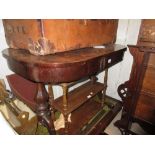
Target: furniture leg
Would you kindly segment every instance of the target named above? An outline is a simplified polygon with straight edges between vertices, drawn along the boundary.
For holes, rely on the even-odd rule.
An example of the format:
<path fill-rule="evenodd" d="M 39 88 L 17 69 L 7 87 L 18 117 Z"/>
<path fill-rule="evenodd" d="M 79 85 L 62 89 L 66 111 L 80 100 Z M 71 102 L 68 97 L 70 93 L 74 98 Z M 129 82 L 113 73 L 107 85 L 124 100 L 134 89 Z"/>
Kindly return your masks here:
<path fill-rule="evenodd" d="M 68 122 L 68 114 L 66 115 L 64 115 L 65 125 L 65 133 L 67 136 L 68 132 L 69 125 Z"/>
<path fill-rule="evenodd" d="M 54 123 L 53 125 L 53 120 L 51 119 L 49 106 L 48 101 L 48 94 L 45 88 L 44 84 L 40 83 L 38 83 L 37 86 L 37 92 L 35 98 L 36 104 L 37 102 L 36 107 L 36 112 L 38 117 L 38 121 L 45 126 L 46 126 L 49 132 L 49 134 L 55 134 Z"/>
<path fill-rule="evenodd" d="M 101 101 L 102 104 L 102 108 L 104 106 L 105 102 L 105 98 L 107 86 L 108 72 L 108 68 L 105 69 L 104 83 L 105 87 L 102 94 L 102 103 Z"/>
<path fill-rule="evenodd" d="M 56 119 L 55 118 L 53 105 L 52 105 L 54 101 L 54 96 L 52 86 L 53 85 L 49 84 L 48 87 L 49 101 L 51 114 L 51 118 L 54 122 Z"/>
<path fill-rule="evenodd" d="M 67 84 L 62 84 L 63 92 L 63 103 L 64 111 L 66 111 L 68 107 L 67 96 L 68 92 L 68 88 Z M 65 123 L 65 134 L 68 134 L 68 114 L 66 114 L 64 115 Z"/>

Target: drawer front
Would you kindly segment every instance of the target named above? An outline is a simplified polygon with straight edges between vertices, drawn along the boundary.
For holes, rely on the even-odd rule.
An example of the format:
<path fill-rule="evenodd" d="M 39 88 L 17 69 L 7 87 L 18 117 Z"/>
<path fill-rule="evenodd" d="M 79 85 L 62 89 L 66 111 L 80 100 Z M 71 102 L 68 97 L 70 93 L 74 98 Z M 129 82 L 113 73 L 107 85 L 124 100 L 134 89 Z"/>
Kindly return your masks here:
<path fill-rule="evenodd" d="M 105 67 L 107 68 L 112 66 L 121 61 L 122 61 L 124 53 L 123 51 L 121 52 L 119 52 L 112 55 L 107 56 L 105 60 Z"/>
<path fill-rule="evenodd" d="M 140 119 L 144 120 L 152 124 L 155 124 L 155 98 L 144 94 L 141 94 L 139 97 L 139 98 L 136 109 L 135 113 L 135 117 L 139 118 Z"/>

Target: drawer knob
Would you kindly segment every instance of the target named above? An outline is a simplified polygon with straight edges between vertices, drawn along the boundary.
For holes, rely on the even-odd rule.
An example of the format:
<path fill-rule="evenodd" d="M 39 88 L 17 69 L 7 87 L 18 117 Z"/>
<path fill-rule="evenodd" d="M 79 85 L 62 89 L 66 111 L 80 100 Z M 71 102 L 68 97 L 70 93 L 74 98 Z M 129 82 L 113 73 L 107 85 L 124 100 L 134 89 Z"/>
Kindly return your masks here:
<path fill-rule="evenodd" d="M 110 64 L 112 60 L 110 59 L 108 59 L 108 64 Z"/>

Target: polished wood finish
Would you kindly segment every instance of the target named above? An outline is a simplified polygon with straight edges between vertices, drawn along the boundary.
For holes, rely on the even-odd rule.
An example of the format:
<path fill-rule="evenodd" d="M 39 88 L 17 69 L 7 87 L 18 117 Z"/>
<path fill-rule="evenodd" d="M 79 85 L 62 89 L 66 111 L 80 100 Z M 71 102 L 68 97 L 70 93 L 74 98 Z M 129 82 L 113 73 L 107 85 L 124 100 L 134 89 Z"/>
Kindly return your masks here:
<path fill-rule="evenodd" d="M 155 20 L 143 20 L 141 26 L 139 37 L 139 39 L 136 46 L 132 45 L 128 45 L 130 52 L 132 55 L 134 60 L 133 61 L 132 71 L 130 77 L 129 81 L 128 81 L 123 84 L 119 86 L 118 91 L 122 99 L 124 104 L 123 107 L 122 117 L 120 121 L 116 122 L 115 125 L 124 130 L 123 133 L 127 134 L 130 129 L 131 126 L 133 121 L 139 122 L 138 123 L 142 126 L 147 126 L 151 129 L 149 129 L 150 134 L 155 134 L 155 84 L 154 80 L 155 74 L 155 52 L 154 45 L 155 41 L 154 37 L 155 31 L 154 26 L 155 28 Z M 148 124 L 150 125 L 145 125 Z"/>
<path fill-rule="evenodd" d="M 89 119 L 94 115 L 98 108 L 91 108 L 95 105 L 88 107 L 88 103 L 91 99 L 94 95 L 102 91 L 104 98 L 104 92 L 107 88 L 102 84 L 97 82 L 95 75 L 96 74 L 114 65 L 122 60 L 126 47 L 119 45 L 109 45 L 104 48 L 100 49 L 93 48 L 89 48 L 81 49 L 69 52 L 59 53 L 54 55 L 42 56 L 37 56 L 31 55 L 28 51 L 24 50 L 10 49 L 10 48 L 3 51 L 3 55 L 7 60 L 9 68 L 16 73 L 28 80 L 36 82 L 36 91 L 35 100 L 30 100 L 33 101 L 33 106 L 32 106 L 37 113 L 39 120 L 42 124 L 46 126 L 51 134 L 55 134 L 53 123 L 54 117 L 53 113 L 55 110 L 59 110 L 64 113 L 65 123 L 65 130 L 62 134 L 73 134 L 75 129 L 72 131 L 70 125 L 67 119 L 69 112 L 74 113 L 74 112 L 79 114 L 74 118 L 78 118 L 80 122 L 79 127 L 84 124 Z M 62 105 L 60 106 L 59 102 L 55 105 L 53 94 L 49 86 L 49 97 L 45 88 L 44 84 L 59 84 L 62 86 L 64 94 L 63 95 Z M 74 85 L 76 80 L 84 79 L 82 78 L 91 78 L 89 87 L 85 86 L 82 89 L 78 88 L 75 91 L 79 89 L 80 96 L 77 94 L 71 96 L 68 92 L 68 87 Z M 96 126 L 101 120 L 103 115 L 101 111 L 97 117 L 97 121 L 92 127 Z M 87 110 L 90 111 L 86 117 L 83 122 L 80 117 L 80 116 L 86 112 Z M 82 98 L 86 95 L 87 91 L 89 96 L 92 91 L 95 94 L 91 94 L 91 98 Z M 107 83 L 107 69 L 106 74 L 104 82 Z M 75 98 L 71 100 L 73 102 L 70 102 L 70 98 Z M 86 110 L 82 110 L 83 106 L 88 108 L 83 108 Z M 76 110 L 82 111 L 81 114 Z M 31 103 L 30 101 L 26 103 Z M 86 130 L 86 135 L 88 132 Z M 83 92 L 83 94 L 80 93 Z"/>
<path fill-rule="evenodd" d="M 62 134 L 88 134 L 103 118 L 103 108 L 105 105 L 105 97 L 107 85 L 108 72 L 108 68 L 114 65 L 122 60 L 126 47 L 114 44 L 115 42 L 117 32 L 118 20 L 79 19 L 77 20 L 54 20 L 38 19 L 25 20 L 5 19 L 3 22 L 5 32 L 6 40 L 10 48 L 4 50 L 3 55 L 7 60 L 8 65 L 11 70 L 23 78 L 20 82 L 23 83 L 32 83 L 32 85 L 35 89 L 34 93 L 27 95 L 26 103 L 30 105 L 37 114 L 39 122 L 48 128 L 50 134 L 56 134 L 53 121 L 55 120 L 54 112 L 59 111 L 64 115 L 65 127 Z M 61 86 L 63 91 L 63 96 L 55 100 L 54 100 L 52 85 L 57 84 Z M 89 79 L 89 82 L 78 88 L 70 92 L 68 91 L 70 87 L 74 85 L 77 81 L 83 79 Z M 17 87 L 16 85 L 11 84 L 13 89 L 20 98 L 24 100 L 24 94 L 22 90 L 20 95 L 21 86 Z M 105 74 L 104 81 L 105 85 L 98 82 L 96 76 L 99 73 L 105 69 Z M 102 102 L 98 103 L 92 99 L 98 94 Z M 72 116 L 72 121 L 70 124 L 67 117 L 71 114 Z M 80 132 L 78 131 L 84 126 L 87 128 Z M 94 48 L 92 47 L 98 45 L 102 45 L 102 48 L 98 47 Z M 91 123 L 89 121 L 95 116 L 96 118 Z M 48 86 L 48 93 L 45 87 L 46 83 Z M 90 127 L 86 125 L 90 123 Z M 27 88 L 25 92 L 30 89 Z M 25 79 L 30 82 L 26 82 Z"/>
<path fill-rule="evenodd" d="M 60 83 L 72 82 L 89 76 L 94 75 L 115 64 L 121 61 L 123 57 L 124 51 L 127 49 L 123 46 L 119 45 L 110 45 L 105 48 L 101 49 L 91 48 L 87 48 L 83 49 L 75 50 L 71 52 L 61 53 L 53 55 L 43 56 L 37 56 L 37 57 L 31 54 L 27 51 L 26 50 L 6 49 L 3 51 L 3 55 L 7 60 L 8 65 L 10 69 L 21 76 L 25 78 L 36 82 L 53 83 L 55 84 Z"/>
<path fill-rule="evenodd" d="M 17 96 L 19 100 L 23 101 L 24 102 L 35 112 L 36 112 L 36 104 L 34 98 L 35 94 L 36 96 L 37 88 L 37 84 L 22 77 L 16 74 L 6 75 L 7 80 L 12 92 L 13 92 L 14 96 Z"/>
<path fill-rule="evenodd" d="M 62 19 L 37 19 L 4 19 L 3 22 L 5 32 L 6 40 L 9 46 L 9 47 L 17 49 L 28 49 L 32 54 L 36 55 L 40 55 L 55 54 L 53 53 L 68 51 L 87 47 L 91 47 L 96 45 L 111 44 L 115 42 L 117 32 L 118 20 L 116 19 L 75 19 L 70 20 Z"/>

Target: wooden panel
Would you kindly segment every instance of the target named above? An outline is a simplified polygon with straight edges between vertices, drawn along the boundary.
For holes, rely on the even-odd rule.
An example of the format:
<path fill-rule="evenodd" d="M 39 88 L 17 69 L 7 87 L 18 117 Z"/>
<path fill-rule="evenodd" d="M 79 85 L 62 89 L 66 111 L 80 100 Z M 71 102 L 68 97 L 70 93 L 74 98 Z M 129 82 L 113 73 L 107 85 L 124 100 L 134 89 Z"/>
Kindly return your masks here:
<path fill-rule="evenodd" d="M 34 100 L 37 90 L 37 84 L 28 80 L 23 78 L 20 76 L 16 74 L 13 74 L 6 76 L 7 79 L 12 92 L 15 96 L 26 104 L 35 112 L 36 112 L 36 101 Z"/>
<path fill-rule="evenodd" d="M 155 76 L 155 68 L 149 67 L 148 67 L 145 73 L 142 86 L 142 90 L 144 90 L 152 93 L 155 94 L 155 78 L 154 80 Z"/>
<path fill-rule="evenodd" d="M 90 20 L 84 19 L 85 20 L 80 19 L 76 20 L 54 20 L 50 19 L 42 20 L 27 20 L 29 19 L 21 20 L 23 19 L 18 20 L 14 20 L 6 19 L 7 20 L 3 20 L 4 30 L 5 28 L 6 39 L 9 46 L 9 47 L 13 48 L 28 49 L 32 54 L 39 55 L 53 54 L 54 53 L 67 51 L 81 48 L 90 47 L 97 45 L 106 44 L 111 44 L 115 42 L 117 30 L 118 22 L 118 20 L 107 20 L 109 19 L 101 20 L 94 20 L 88 19 Z"/>
<path fill-rule="evenodd" d="M 5 37 L 8 45 L 12 48 L 16 48 L 20 47 L 21 49 L 25 49 L 27 46 L 28 41 L 32 33 L 33 35 L 33 40 L 36 41 L 40 38 L 40 33 L 39 26 L 36 22 L 36 20 L 32 19 L 30 20 L 3 20 L 4 29 L 5 33 Z"/>
<path fill-rule="evenodd" d="M 153 97 L 151 97 L 147 95 L 143 94 L 142 93 L 139 97 L 139 99 L 137 103 L 136 111 L 135 112 L 135 116 L 139 118 L 140 119 L 144 120 L 153 124 L 155 124 L 155 98 Z"/>
<path fill-rule="evenodd" d="M 151 53 L 150 52 L 149 61 L 148 59 L 148 64 L 147 65 L 155 68 L 155 54 Z"/>
<path fill-rule="evenodd" d="M 141 28 L 140 30 L 138 42 L 138 45 L 142 46 L 146 46 L 155 47 L 155 20 L 153 19 L 144 19 L 146 20 L 142 20 Z"/>
<path fill-rule="evenodd" d="M 117 29 L 117 20 L 86 20 L 88 19 L 82 20 L 83 19 L 79 20 L 43 20 L 43 24 L 45 28 L 45 37 L 54 42 L 54 45 L 58 48 L 55 50 L 60 51 L 64 50 L 63 51 L 85 47 L 90 47 L 94 45 L 105 44 L 114 43 L 116 35 Z"/>
<path fill-rule="evenodd" d="M 75 89 L 69 93 L 68 94 L 68 107 L 66 111 L 64 110 L 63 103 L 63 99 L 64 98 L 60 97 L 54 101 L 53 106 L 62 113 L 64 114 L 68 114 L 70 113 L 81 105 L 85 103 L 90 97 L 89 96 L 93 97 L 94 96 L 98 93 L 102 91 L 105 87 L 104 85 L 98 82 L 94 83 L 96 84 L 91 84 L 91 82 L 89 82 Z"/>

